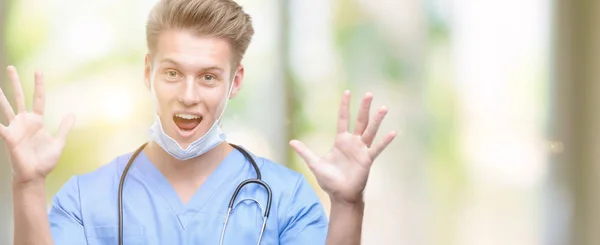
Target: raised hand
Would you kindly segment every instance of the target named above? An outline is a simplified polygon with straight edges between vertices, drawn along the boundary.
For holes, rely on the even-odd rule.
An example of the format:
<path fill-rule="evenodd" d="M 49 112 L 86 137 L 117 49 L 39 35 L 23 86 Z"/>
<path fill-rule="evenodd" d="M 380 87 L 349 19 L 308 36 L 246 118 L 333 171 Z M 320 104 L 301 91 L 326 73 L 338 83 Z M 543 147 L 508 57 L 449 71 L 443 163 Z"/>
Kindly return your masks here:
<path fill-rule="evenodd" d="M 8 149 L 9 157 L 13 175 L 13 181 L 20 183 L 25 183 L 37 180 L 43 180 L 55 167 L 61 155 L 65 145 L 66 137 L 74 122 L 74 115 L 67 115 L 62 121 L 60 125 L 56 136 L 51 135 L 44 127 L 44 110 L 45 96 L 43 75 L 39 72 L 35 72 L 35 89 L 32 113 L 27 111 L 23 92 L 17 71 L 13 66 L 8 66 L 7 71 L 12 83 L 17 112 L 16 116 L 2 89 L 0 87 L 0 108 L 8 122 L 8 127 L 0 123 L 0 136 L 5 142 Z"/>
<path fill-rule="evenodd" d="M 387 107 L 381 107 L 370 121 L 369 112 L 373 96 L 369 93 L 364 96 L 354 130 L 349 133 L 349 110 L 350 92 L 345 90 L 339 111 L 338 130 L 333 148 L 328 153 L 320 157 L 310 150 L 301 141 L 293 140 L 289 143 L 304 160 L 315 176 L 320 186 L 330 197 L 334 201 L 346 203 L 355 203 L 363 201 L 363 192 L 365 188 L 371 166 L 380 153 L 386 148 L 396 135 L 394 131 L 387 134 L 379 143 L 372 145 L 380 125 L 387 112 Z"/>

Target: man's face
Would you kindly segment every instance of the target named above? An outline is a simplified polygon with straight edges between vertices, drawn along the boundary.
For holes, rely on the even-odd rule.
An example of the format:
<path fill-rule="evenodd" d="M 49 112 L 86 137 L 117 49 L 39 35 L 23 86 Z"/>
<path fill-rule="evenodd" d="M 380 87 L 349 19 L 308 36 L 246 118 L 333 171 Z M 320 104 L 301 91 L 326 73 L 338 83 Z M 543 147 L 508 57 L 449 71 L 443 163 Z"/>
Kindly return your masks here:
<path fill-rule="evenodd" d="M 232 51 L 227 41 L 219 38 L 195 35 L 191 31 L 179 30 L 161 32 L 158 40 L 153 57 L 146 56 L 145 81 L 149 89 L 153 89 L 156 102 L 156 109 L 164 131 L 185 149 L 190 143 L 204 135 L 211 127 L 221 114 L 228 99 L 229 87 L 233 79 L 231 94 L 232 98 L 239 90 L 243 76 L 243 67 L 238 65 L 232 78 Z"/>

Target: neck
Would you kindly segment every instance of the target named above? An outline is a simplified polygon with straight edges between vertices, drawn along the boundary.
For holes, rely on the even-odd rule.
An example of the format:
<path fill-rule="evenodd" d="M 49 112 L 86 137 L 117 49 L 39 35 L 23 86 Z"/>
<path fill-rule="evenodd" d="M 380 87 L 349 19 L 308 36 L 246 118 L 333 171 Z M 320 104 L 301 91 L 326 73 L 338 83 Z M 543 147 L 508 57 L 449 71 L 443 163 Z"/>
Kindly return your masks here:
<path fill-rule="evenodd" d="M 209 151 L 200 156 L 186 160 L 180 160 L 170 155 L 161 147 L 153 141 L 150 141 L 144 151 L 150 160 L 165 177 L 171 182 L 189 182 L 198 183 L 207 178 L 233 149 L 227 142 L 223 142 L 218 145 Z"/>

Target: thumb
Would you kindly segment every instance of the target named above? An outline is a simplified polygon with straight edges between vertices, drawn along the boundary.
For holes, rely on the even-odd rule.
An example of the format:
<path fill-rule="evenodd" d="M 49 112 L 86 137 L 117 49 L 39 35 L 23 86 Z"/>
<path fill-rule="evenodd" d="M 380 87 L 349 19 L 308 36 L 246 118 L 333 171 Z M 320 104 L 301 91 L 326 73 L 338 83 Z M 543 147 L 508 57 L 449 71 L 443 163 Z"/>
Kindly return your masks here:
<path fill-rule="evenodd" d="M 307 164 L 311 169 L 318 160 L 318 156 L 301 142 L 297 140 L 291 140 L 289 143 L 290 145 L 296 152 Z"/>
<path fill-rule="evenodd" d="M 75 121 L 75 115 L 71 113 L 70 113 L 62 119 L 62 120 L 57 133 L 57 138 L 61 140 L 66 140 L 66 137 L 69 132 L 73 126 L 73 125 Z"/>
<path fill-rule="evenodd" d="M 8 127 L 4 126 L 5 125 L 0 124 L 0 139 L 2 139 L 10 148 L 9 144 L 10 142 L 8 141 L 9 137 L 9 131 Z"/>

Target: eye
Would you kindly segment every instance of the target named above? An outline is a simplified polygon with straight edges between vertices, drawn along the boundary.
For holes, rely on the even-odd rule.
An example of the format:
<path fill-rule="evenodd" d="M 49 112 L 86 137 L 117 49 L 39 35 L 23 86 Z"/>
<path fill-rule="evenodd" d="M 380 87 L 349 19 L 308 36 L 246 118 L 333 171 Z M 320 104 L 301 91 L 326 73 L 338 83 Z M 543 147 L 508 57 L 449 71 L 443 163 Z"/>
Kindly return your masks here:
<path fill-rule="evenodd" d="M 176 78 L 178 74 L 177 73 L 176 71 L 170 70 L 171 71 L 167 71 L 167 76 L 171 78 Z"/>
<path fill-rule="evenodd" d="M 166 79 L 172 81 L 174 81 L 178 79 L 179 77 L 179 73 L 177 71 L 173 70 L 169 70 L 165 72 Z"/>
<path fill-rule="evenodd" d="M 208 75 L 204 75 L 203 78 L 205 81 L 212 81 L 216 79 L 214 76 L 207 74 Z"/>

